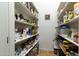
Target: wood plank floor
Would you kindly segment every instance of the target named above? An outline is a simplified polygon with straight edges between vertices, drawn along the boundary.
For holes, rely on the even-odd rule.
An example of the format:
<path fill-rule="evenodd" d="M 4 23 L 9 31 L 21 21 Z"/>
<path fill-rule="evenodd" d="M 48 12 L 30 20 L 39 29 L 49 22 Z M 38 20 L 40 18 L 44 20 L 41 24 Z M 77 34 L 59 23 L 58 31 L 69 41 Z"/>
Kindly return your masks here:
<path fill-rule="evenodd" d="M 49 51 L 41 50 L 40 49 L 38 57 L 39 56 L 56 56 L 53 51 Z"/>

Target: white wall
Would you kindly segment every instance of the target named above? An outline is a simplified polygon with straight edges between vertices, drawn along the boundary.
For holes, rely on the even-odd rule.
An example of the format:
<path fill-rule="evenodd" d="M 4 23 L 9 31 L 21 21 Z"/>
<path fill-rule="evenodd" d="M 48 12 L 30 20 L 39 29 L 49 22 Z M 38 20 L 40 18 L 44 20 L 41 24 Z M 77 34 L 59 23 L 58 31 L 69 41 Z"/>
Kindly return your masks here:
<path fill-rule="evenodd" d="M 15 55 L 15 51 L 14 38 L 14 3 L 12 2 L 13 3 L 5 2 L 0 2 L 0 56 L 11 56 Z M 8 43 L 7 41 L 8 39 Z"/>
<path fill-rule="evenodd" d="M 39 20 L 39 31 L 40 37 L 39 48 L 45 50 L 53 50 L 53 39 L 55 38 L 55 34 L 56 32 L 55 28 L 57 24 L 56 19 L 57 21 L 56 17 L 57 11 L 58 6 L 57 8 L 58 4 L 57 2 L 34 2 L 34 4 L 38 10 L 39 12 L 39 18 L 38 16 Z M 46 21 L 44 17 L 45 15 L 46 14 L 50 14 L 50 20 L 48 20 Z"/>

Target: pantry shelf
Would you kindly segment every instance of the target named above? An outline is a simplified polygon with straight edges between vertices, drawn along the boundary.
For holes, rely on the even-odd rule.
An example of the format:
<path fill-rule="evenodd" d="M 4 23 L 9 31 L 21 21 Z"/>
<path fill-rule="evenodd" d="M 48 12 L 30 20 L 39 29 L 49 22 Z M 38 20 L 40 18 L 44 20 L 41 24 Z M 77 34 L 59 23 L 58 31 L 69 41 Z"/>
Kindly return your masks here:
<path fill-rule="evenodd" d="M 34 47 L 39 41 L 40 40 L 36 40 L 36 41 L 31 48 L 29 48 L 26 52 L 26 49 L 24 55 L 21 51 L 21 54 L 18 55 L 20 56 L 24 56 L 28 54 Z"/>
<path fill-rule="evenodd" d="M 28 34 L 26 37 L 16 40 L 18 39 L 16 39 L 15 45 L 16 44 L 23 41 L 33 37 L 39 34 L 37 32 L 37 34 L 29 36 Z"/>
<path fill-rule="evenodd" d="M 56 26 L 57 36 L 58 38 L 57 39 L 59 39 L 61 44 L 64 44 L 67 45 L 68 47 L 71 47 L 67 49 L 70 49 L 70 51 L 73 51 L 73 52 L 70 53 L 70 52 L 69 53 L 67 52 L 67 54 L 68 56 L 71 56 L 71 55 L 77 55 L 77 54 L 74 54 L 75 52 L 78 53 L 79 56 L 79 52 L 77 51 L 77 48 L 79 50 L 78 46 L 79 47 L 79 43 L 78 43 L 78 34 L 77 33 L 78 33 L 78 28 L 79 28 L 78 23 L 79 23 L 79 9 L 78 8 L 79 8 L 79 3 L 78 2 L 61 2 L 57 10 L 58 11 L 57 17 L 58 17 L 57 23 L 59 24 Z M 62 45 L 60 45 L 60 47 L 63 52 L 65 51 L 63 51 L 65 49 L 63 48 L 64 46 L 62 47 Z M 76 48 L 73 48 L 73 46 L 76 47 Z M 71 37 L 68 36 L 71 35 Z M 77 38 L 75 38 L 75 35 Z M 68 44 L 70 43 L 71 45 Z M 74 51 L 75 49 L 76 51 Z M 67 47 L 66 47 L 65 50 Z M 64 33 L 62 34 L 62 33 Z M 67 41 L 69 41 L 67 42 Z M 58 44 L 59 45 L 59 43 Z M 70 49 L 70 48 L 72 48 Z M 73 49 L 71 50 L 71 49 Z M 69 43 L 68 42 L 69 42 Z M 67 43 L 67 44 L 66 43 Z M 60 54 L 61 55 L 61 54 Z"/>
<path fill-rule="evenodd" d="M 15 37 L 16 35 L 15 42 L 15 51 L 16 55 L 22 56 L 26 56 L 27 53 L 28 55 L 30 55 L 28 54 L 33 55 L 29 53 L 31 49 L 34 49 L 35 44 L 36 45 L 38 41 L 35 40 L 39 39 L 36 37 L 39 35 L 38 32 L 38 27 L 39 29 L 38 22 L 38 11 L 34 5 L 33 2 L 15 2 L 15 35 L 16 33 Z M 35 48 L 39 49 L 38 48 L 39 46 L 36 46 Z M 29 45 L 31 47 L 27 48 Z M 36 49 L 35 51 L 38 52 Z M 33 52 L 33 51 L 31 52 L 32 54 Z M 23 46 L 27 46 L 25 47 Z M 20 37 L 21 36 L 23 37 Z M 35 52 L 34 53 L 35 55 Z"/>
<path fill-rule="evenodd" d="M 77 16 L 75 17 L 68 22 L 69 23 L 64 23 L 57 26 L 58 27 L 68 24 L 78 24 L 79 22 L 78 18 L 79 20 L 79 16 Z"/>
<path fill-rule="evenodd" d="M 15 5 L 16 10 L 18 10 L 18 12 L 23 14 L 25 19 L 29 19 L 32 18 L 38 20 L 38 18 L 32 14 L 26 6 L 25 6 L 20 2 L 16 2 Z"/>
<path fill-rule="evenodd" d="M 37 9 L 33 3 L 31 2 L 30 2 L 33 7 L 37 12 L 38 13 L 39 13 Z"/>
<path fill-rule="evenodd" d="M 66 35 L 62 34 L 63 35 L 59 34 L 58 35 L 60 36 L 72 43 L 79 47 L 79 44 L 78 44 L 72 40 L 72 39 L 67 37 Z"/>
<path fill-rule="evenodd" d="M 59 17 L 62 17 L 63 16 L 65 11 L 68 10 L 72 10 L 73 9 L 72 6 L 75 2 L 71 3 L 73 2 L 67 2 L 60 13 L 59 12 Z"/>
<path fill-rule="evenodd" d="M 17 23 L 28 25 L 31 26 L 35 26 L 37 25 L 33 24 L 22 21 L 15 20 L 16 24 Z"/>

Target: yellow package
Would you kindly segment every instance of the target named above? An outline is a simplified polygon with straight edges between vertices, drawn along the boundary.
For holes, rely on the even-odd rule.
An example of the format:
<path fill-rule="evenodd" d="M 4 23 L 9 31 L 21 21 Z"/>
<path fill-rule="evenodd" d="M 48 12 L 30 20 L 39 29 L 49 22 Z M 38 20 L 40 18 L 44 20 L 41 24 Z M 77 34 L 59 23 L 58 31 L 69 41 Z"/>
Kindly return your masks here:
<path fill-rule="evenodd" d="M 73 19 L 74 17 L 74 13 L 71 11 L 69 11 L 68 18 L 69 21 Z"/>

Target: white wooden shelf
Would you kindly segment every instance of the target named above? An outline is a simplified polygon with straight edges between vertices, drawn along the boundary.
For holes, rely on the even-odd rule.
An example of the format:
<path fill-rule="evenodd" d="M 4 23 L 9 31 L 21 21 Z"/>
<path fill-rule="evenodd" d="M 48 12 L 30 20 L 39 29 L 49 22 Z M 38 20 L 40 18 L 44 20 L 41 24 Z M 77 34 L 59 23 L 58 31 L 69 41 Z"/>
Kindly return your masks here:
<path fill-rule="evenodd" d="M 59 34 L 58 35 L 60 36 L 72 43 L 76 45 L 77 46 L 79 46 L 79 44 L 75 42 L 70 38 L 69 39 L 66 35 L 62 34 L 63 35 Z"/>
<path fill-rule="evenodd" d="M 27 22 L 27 20 L 34 20 L 34 21 L 38 22 L 38 12 L 37 9 L 35 7 L 32 2 L 30 2 L 33 8 L 35 8 L 35 9 L 37 13 L 35 15 L 30 10 L 29 8 L 28 9 L 26 5 L 24 5 L 22 2 L 15 2 L 15 14 L 18 14 L 19 15 L 19 14 L 22 14 L 24 19 L 25 19 L 24 21 L 15 20 L 15 27 L 20 27 L 22 25 L 23 27 L 22 28 L 24 27 L 28 27 L 29 26 L 30 27 L 30 26 L 33 26 L 36 27 L 36 30 L 38 28 L 38 24 L 34 23 Z M 20 44 L 25 43 L 25 41 L 29 40 L 30 38 L 33 38 L 33 37 L 38 35 L 38 33 L 35 34 L 34 35 L 27 35 L 25 37 L 22 37 L 22 38 L 16 38 L 15 40 L 17 40 L 15 41 L 15 46 L 17 47 L 15 48 L 16 51 L 16 48 L 18 48 L 18 46 L 20 46 Z M 29 49 L 24 48 L 18 56 L 24 56 L 27 54 L 34 48 L 34 46 L 39 42 L 39 40 L 35 40 L 35 42 L 33 44 Z M 26 20 L 26 21 L 25 20 Z M 27 42 L 26 43 L 27 43 Z"/>
<path fill-rule="evenodd" d="M 60 2 L 59 6 L 57 10 L 59 12 L 61 12 L 61 9 L 65 6 L 66 2 Z"/>
<path fill-rule="evenodd" d="M 39 13 L 37 9 L 33 3 L 31 2 L 30 2 L 32 6 L 36 11 L 38 13 Z"/>
<path fill-rule="evenodd" d="M 20 56 L 24 56 L 30 52 L 33 48 L 39 41 L 40 40 L 36 40 L 36 41 L 30 49 L 29 47 L 29 49 L 24 51 L 24 54 L 22 54 L 22 52 L 18 55 Z"/>
<path fill-rule="evenodd" d="M 79 16 L 77 16 L 75 17 L 68 22 L 69 23 L 64 23 L 57 26 L 58 27 L 68 24 L 78 24 L 79 20 L 78 22 L 79 18 Z"/>
<path fill-rule="evenodd" d="M 61 2 L 57 11 L 58 11 L 58 21 L 64 20 L 63 19 L 64 14 L 65 16 L 65 11 L 73 11 L 74 7 L 73 7 L 76 2 Z M 59 29 L 56 30 L 61 29 L 62 26 L 67 25 L 72 29 L 72 28 L 77 29 L 78 29 L 79 17 L 79 15 L 70 20 L 69 21 L 68 23 L 64 23 L 63 21 L 63 23 L 58 25 L 58 26 L 55 27 Z M 73 44 L 78 47 L 79 47 L 79 43 L 74 42 L 74 40 L 70 37 L 66 36 L 68 35 L 62 34 L 57 34 L 60 36 Z M 61 44 L 59 44 L 59 45 L 63 52 L 64 52 L 64 50 Z M 79 51 L 79 48 L 78 49 Z M 78 53 L 79 55 L 79 52 Z"/>
<path fill-rule="evenodd" d="M 21 39 L 16 39 L 15 45 L 16 44 L 23 41 L 24 40 L 26 40 L 37 35 L 38 35 L 38 33 L 36 34 L 31 36 L 27 35 L 27 36 Z"/>
<path fill-rule="evenodd" d="M 65 49 L 62 44 L 63 43 L 59 43 L 59 46 L 60 48 L 66 56 L 71 56 L 70 54 L 71 52 L 76 53 L 75 54 L 77 57 L 78 55 L 79 54 L 72 51 L 70 51 L 70 53 L 67 55 L 66 54 Z"/>
<path fill-rule="evenodd" d="M 62 10 L 59 14 L 59 17 L 63 16 L 65 13 L 65 11 L 70 10 L 74 9 L 73 8 L 73 6 L 75 2 L 66 2 Z"/>
<path fill-rule="evenodd" d="M 15 2 L 15 9 L 18 10 L 19 13 L 23 14 L 25 19 L 28 19 L 33 18 L 38 20 L 38 18 L 33 15 L 27 7 L 20 2 Z"/>
<path fill-rule="evenodd" d="M 60 13 L 59 12 L 59 17 L 62 15 L 68 5 L 68 3 L 66 3 L 64 7 Z"/>
<path fill-rule="evenodd" d="M 32 26 L 36 26 L 37 25 L 33 24 L 27 22 L 15 20 L 16 23 L 19 23 Z"/>

